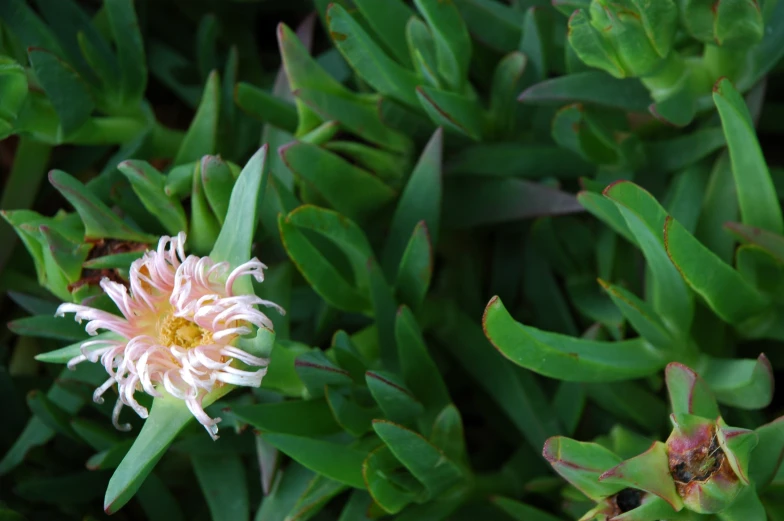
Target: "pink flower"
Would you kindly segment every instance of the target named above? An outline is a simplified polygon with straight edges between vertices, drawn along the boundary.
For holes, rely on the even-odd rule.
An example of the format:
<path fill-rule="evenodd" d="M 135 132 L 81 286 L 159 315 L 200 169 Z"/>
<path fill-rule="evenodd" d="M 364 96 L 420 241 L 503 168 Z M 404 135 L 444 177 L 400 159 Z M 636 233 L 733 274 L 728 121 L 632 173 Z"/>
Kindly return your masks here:
<path fill-rule="evenodd" d="M 130 266 L 130 291 L 123 285 L 104 278 L 99 285 L 122 312 L 122 317 L 91 307 L 68 303 L 60 305 L 55 314 L 75 313 L 76 321 L 89 320 L 85 330 L 92 336 L 102 329 L 118 334 L 123 339 L 87 341 L 81 345 L 82 354 L 68 361 L 69 368 L 84 361 L 101 362 L 110 376 L 94 393 L 94 401 L 102 403 L 102 395 L 116 383 L 119 395 L 113 414 L 115 428 L 128 431 L 130 425 L 119 425 L 119 415 L 123 405 L 133 408 L 140 417 L 146 418 L 149 411 L 135 400 L 134 395 L 139 390 L 155 397 L 162 396 L 160 386 L 171 395 L 184 401 L 191 412 L 216 440 L 220 418 L 210 418 L 203 409 L 202 400 L 212 390 L 226 384 L 259 387 L 269 361 L 250 354 L 231 344 L 239 336 L 251 334 L 258 327 L 273 329 L 272 321 L 255 306 L 273 307 L 283 315 L 284 310 L 275 304 L 253 295 L 234 295 L 232 287 L 237 278 L 251 276 L 261 283 L 265 265 L 255 258 L 231 270 L 227 262 L 216 263 L 208 257 L 184 256 L 185 233 L 180 232 L 176 238 L 161 237 L 156 251 L 148 251 Z"/>

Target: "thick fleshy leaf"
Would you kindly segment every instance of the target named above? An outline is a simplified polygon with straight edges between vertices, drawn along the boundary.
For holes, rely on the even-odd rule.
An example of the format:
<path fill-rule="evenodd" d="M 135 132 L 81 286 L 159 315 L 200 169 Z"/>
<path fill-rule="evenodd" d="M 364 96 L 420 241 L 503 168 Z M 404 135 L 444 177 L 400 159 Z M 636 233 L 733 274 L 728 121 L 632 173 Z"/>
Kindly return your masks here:
<path fill-rule="evenodd" d="M 425 147 L 406 185 L 399 198 L 389 231 L 382 259 L 385 273 L 389 276 L 397 272 L 405 249 L 411 238 L 415 228 L 420 221 L 425 221 L 430 237 L 432 246 L 437 246 L 440 224 L 442 189 L 442 160 L 443 138 L 442 130 L 438 128 Z"/>
<path fill-rule="evenodd" d="M 416 16 L 412 16 L 409 20 L 406 26 L 406 38 L 411 58 L 415 71 L 425 84 L 438 88 L 442 88 L 444 81 L 438 74 L 438 68 L 435 39 L 428 25 Z"/>
<path fill-rule="evenodd" d="M 413 479 L 402 467 L 400 463 L 385 444 L 370 453 L 363 463 L 363 475 L 367 489 L 374 501 L 385 511 L 392 514 L 397 513 L 413 501 L 416 497 L 414 492 L 404 487 L 398 481 L 403 477 Z M 398 478 L 393 481 L 393 477 Z"/>
<path fill-rule="evenodd" d="M 387 370 L 398 371 L 399 367 L 399 362 L 395 339 L 395 332 L 396 302 L 391 288 L 385 279 L 380 267 L 372 257 L 367 263 L 367 270 L 370 287 L 370 293 L 373 317 L 375 322 L 381 361 Z"/>
<path fill-rule="evenodd" d="M 14 32 L 21 41 L 24 48 L 39 47 L 47 49 L 60 55 L 65 55 L 53 31 L 48 26 L 24 0 L 11 0 L 0 3 L 0 16 L 8 26 L 13 28 Z"/>
<path fill-rule="evenodd" d="M 492 502 L 507 514 L 517 521 L 556 521 L 561 518 L 553 516 L 553 515 L 521 502 L 500 496 L 492 497 Z"/>
<path fill-rule="evenodd" d="M 646 452 L 625 461 L 605 472 L 599 477 L 599 481 L 604 483 L 621 485 L 646 491 L 661 497 L 677 510 L 681 509 L 683 504 L 670 474 L 666 444 L 656 441 Z"/>
<path fill-rule="evenodd" d="M 531 178 L 539 178 L 554 177 L 560 179 L 570 179 L 593 174 L 595 168 L 575 154 L 556 146 L 539 145 L 529 146 L 517 143 L 479 143 L 453 152 L 445 167 L 447 175 L 464 176 L 481 176 Z"/>
<path fill-rule="evenodd" d="M 728 79 L 723 78 L 714 87 L 713 98 L 721 118 L 728 146 L 741 214 L 743 224 L 754 226 L 779 234 L 784 233 L 784 219 L 766 163 L 756 136 L 753 121 L 744 100 Z"/>
<path fill-rule="evenodd" d="M 654 346 L 663 351 L 676 349 L 676 341 L 650 305 L 623 288 L 606 282 L 600 279 L 599 282 L 626 319 L 639 334 Z"/>
<path fill-rule="evenodd" d="M 466 466 L 468 457 L 465 439 L 465 432 L 462 419 L 459 411 L 455 405 L 449 404 L 440 412 L 434 421 L 432 431 L 429 437 L 430 441 L 444 452 L 447 457 L 459 464 Z"/>
<path fill-rule="evenodd" d="M 386 54 L 343 7 L 333 3 L 327 11 L 330 34 L 335 45 L 360 76 L 364 79 L 380 94 L 391 97 L 413 107 L 418 106 L 415 90 L 419 82 L 417 77 L 411 72 L 398 64 Z"/>
<path fill-rule="evenodd" d="M 73 429 L 69 422 L 70 416 L 65 410 L 52 401 L 43 393 L 37 390 L 33 390 L 27 396 L 27 404 L 34 416 L 49 428 L 56 432 L 74 440 L 78 440 L 78 436 Z"/>
<path fill-rule="evenodd" d="M 463 479 L 461 471 L 453 462 L 446 458 L 444 453 L 417 433 L 390 422 L 378 420 L 372 424 L 375 431 L 401 463 L 427 488 L 431 495 L 435 496 L 455 485 Z"/>
<path fill-rule="evenodd" d="M 719 445 L 722 449 L 733 471 L 743 484 L 749 485 L 749 463 L 751 454 L 753 450 L 757 445 L 759 440 L 756 432 L 748 429 L 732 427 L 728 426 L 720 416 L 717 422 L 716 436 Z"/>
<path fill-rule="evenodd" d="M 130 450 L 117 468 L 109 481 L 104 500 L 104 510 L 108 513 L 115 513 L 130 500 L 179 433 L 194 418 L 184 402 L 167 394 L 162 397 L 154 399 L 149 415 Z M 224 385 L 214 391 L 203 400 L 203 407 L 207 406 L 233 389 L 234 385 Z"/>
<path fill-rule="evenodd" d="M 297 125 L 297 114 L 294 105 L 255 86 L 244 82 L 236 84 L 234 92 L 234 99 L 239 108 L 248 114 L 258 119 L 288 132 L 295 132 Z"/>
<path fill-rule="evenodd" d="M 362 476 L 362 464 L 368 453 L 348 446 L 321 440 L 286 434 L 274 433 L 263 434 L 263 438 L 302 465 L 326 477 L 355 488 L 364 489 L 365 485 Z"/>
<path fill-rule="evenodd" d="M 648 161 L 647 167 L 653 172 L 674 172 L 687 167 L 708 156 L 725 145 L 726 141 L 722 130 L 718 128 L 708 128 L 670 139 L 650 142 L 645 144 Z"/>
<path fill-rule="evenodd" d="M 714 396 L 710 388 L 706 383 L 696 372 L 682 364 L 674 362 L 667 365 L 665 372 L 666 382 L 673 414 L 681 414 L 686 413 L 709 418 L 717 418 L 720 413 Z"/>
<path fill-rule="evenodd" d="M 223 454 L 209 455 L 191 455 L 194 472 L 207 502 L 212 521 L 244 521 L 250 519 L 250 510 L 247 485 L 243 462 L 239 454 Z"/>
<path fill-rule="evenodd" d="M 603 195 L 615 203 L 642 251 L 655 282 L 651 297 L 653 306 L 671 330 L 677 334 L 684 335 L 689 329 L 693 315 L 693 298 L 681 275 L 668 256 L 662 231 L 667 217 L 666 212 L 652 195 L 631 182 L 617 182 L 606 188 Z"/>
<path fill-rule="evenodd" d="M 764 354 L 760 354 L 756 360 L 746 359 L 722 359 L 709 357 L 705 358 L 700 368 L 700 373 L 720 403 L 743 409 L 761 409 L 767 407 L 772 401 L 774 388 L 773 371 L 770 363 Z"/>
<path fill-rule="evenodd" d="M 722 229 L 725 223 L 739 220 L 739 208 L 731 164 L 728 153 L 724 152 L 720 155 L 713 167 L 705 194 L 698 224 L 695 235 L 700 241 L 726 263 L 732 263 L 737 242 Z"/>
<path fill-rule="evenodd" d="M 77 365 L 75 371 L 63 368 L 51 388 L 46 393 L 46 399 L 71 415 L 75 415 L 84 404 L 87 398 L 73 392 L 73 383 L 87 383 L 93 386 L 98 385 L 106 379 L 106 372 L 101 366 L 90 364 Z M 40 419 L 33 417 L 28 421 L 23 430 L 0 462 L 0 475 L 4 475 L 24 461 L 26 455 L 30 450 L 44 444 L 54 437 L 55 432 L 43 423 Z"/>
<path fill-rule="evenodd" d="M 181 165 L 199 160 L 204 155 L 216 153 L 219 112 L 220 112 L 220 81 L 217 71 L 213 71 L 207 80 L 200 104 L 188 130 L 173 161 L 174 166 Z"/>
<path fill-rule="evenodd" d="M 419 309 L 424 301 L 433 273 L 433 251 L 429 231 L 424 221 L 420 221 L 415 227 L 401 258 L 397 272 L 395 285 L 399 300 L 415 309 Z"/>
<path fill-rule="evenodd" d="M 73 358 L 77 357 L 82 353 L 81 349 L 81 345 L 87 337 L 82 337 L 82 340 L 68 346 L 44 353 L 39 354 L 35 358 L 36 360 L 48 363 L 59 363 L 64 364 Z M 118 335 L 111 332 L 103 332 L 90 338 L 91 340 L 114 339 L 122 338 Z M 83 326 L 78 326 L 81 328 L 83 333 Z"/>
<path fill-rule="evenodd" d="M 420 329 L 411 311 L 406 306 L 402 306 L 398 309 L 395 327 L 395 337 L 403 378 L 413 393 L 425 407 L 431 420 L 446 406 L 451 402 L 446 385 L 441 377 L 439 369 L 431 358 Z"/>
<path fill-rule="evenodd" d="M 392 421 L 406 425 L 410 425 L 421 416 L 424 411 L 422 404 L 418 402 L 409 389 L 391 373 L 375 371 L 367 371 L 366 376 L 366 382 L 371 394 L 380 407 L 386 417 Z"/>
<path fill-rule="evenodd" d="M 339 432 L 340 428 L 334 421 L 332 414 L 326 401 L 319 399 L 276 402 L 238 407 L 232 409 L 232 413 L 255 428 L 262 432 L 268 432 L 317 437 Z"/>
<path fill-rule="evenodd" d="M 122 221 L 103 203 L 76 179 L 66 173 L 59 170 L 52 170 L 49 174 L 50 183 L 68 200 L 80 216 L 85 228 L 85 238 L 111 238 L 146 243 L 154 243 L 157 239 L 132 229 Z"/>
<path fill-rule="evenodd" d="M 378 2 L 374 0 L 355 0 L 355 4 L 364 18 L 374 31 L 377 36 L 391 52 L 392 56 L 404 66 L 410 66 L 411 62 L 405 37 L 405 28 L 410 18 L 414 16 L 414 12 L 401 0 L 395 0 L 384 2 Z"/>
<path fill-rule="evenodd" d="M 147 210 L 158 218 L 169 234 L 175 235 L 181 231 L 187 231 L 187 219 L 182 205 L 179 200 L 166 194 L 164 190 L 165 177 L 148 163 L 144 161 L 130 160 L 121 163 L 117 166 L 118 170 L 126 176 L 135 192 Z"/>
<path fill-rule="evenodd" d="M 517 9 L 492 0 L 457 0 L 455 3 L 463 18 L 470 32 L 475 39 L 501 52 L 509 52 L 516 48 L 521 38 L 523 17 Z"/>
<path fill-rule="evenodd" d="M 528 61 L 526 55 L 518 51 L 514 51 L 500 60 L 494 72 L 490 95 L 490 104 L 489 111 L 495 134 L 499 136 L 506 136 L 513 132 L 517 118 L 517 112 L 519 108 L 516 98 L 520 91 L 524 80 L 524 74 Z"/>
<path fill-rule="evenodd" d="M 444 228 L 468 228 L 483 225 L 517 221 L 537 217 L 568 214 L 582 212 L 583 209 L 574 196 L 545 185 L 522 180 L 509 178 L 466 179 L 456 183 L 446 184 L 444 195 L 443 216 L 442 220 Z M 472 208 L 469 213 L 465 208 Z"/>
<path fill-rule="evenodd" d="M 531 375 L 510 364 L 499 354 L 493 351 L 488 344 L 481 327 L 473 322 L 471 317 L 444 302 L 439 302 L 438 307 L 427 310 L 433 314 L 429 321 L 433 325 L 435 334 L 439 340 L 458 361 L 463 368 L 492 398 L 501 407 L 512 422 L 523 435 L 531 447 L 538 451 L 548 437 L 560 433 L 560 427 L 541 388 Z"/>
<path fill-rule="evenodd" d="M 371 306 L 369 296 L 347 280 L 335 266 L 314 246 L 297 226 L 288 222 L 287 218 L 281 215 L 278 223 L 282 241 L 287 253 L 302 275 L 316 292 L 327 302 L 338 309 L 359 312 L 368 312 Z"/>
<path fill-rule="evenodd" d="M 116 45 L 122 81 L 122 97 L 126 103 L 135 102 L 142 98 L 147 84 L 147 71 L 143 38 L 140 32 L 139 23 L 135 13 L 132 0 L 104 0 L 104 7 L 114 41 Z"/>
<path fill-rule="evenodd" d="M 210 255 L 216 261 L 227 261 L 235 267 L 249 260 L 261 203 L 263 199 L 267 183 L 267 145 L 260 148 L 249 160 L 243 168 L 232 190 L 226 221 L 233 225 L 222 228 Z M 250 293 L 250 288 L 246 287 L 245 293 Z"/>
<path fill-rule="evenodd" d="M 583 207 L 631 243 L 637 245 L 635 237 L 629 228 L 623 216 L 615 205 L 608 199 L 598 194 L 587 191 L 582 191 L 577 194 L 577 199 Z"/>
<path fill-rule="evenodd" d="M 471 99 L 459 94 L 425 86 L 418 86 L 416 92 L 420 103 L 430 117 L 436 124 L 465 135 L 479 142 L 484 132 L 485 122 L 481 107 L 475 99 Z"/>
<path fill-rule="evenodd" d="M 601 474 L 622 462 L 621 458 L 599 444 L 576 441 L 565 437 L 557 436 L 547 440 L 543 449 L 543 456 L 552 466 L 555 471 L 591 499 L 598 501 L 619 491 L 625 487 L 624 485 L 600 482 L 598 479 Z"/>
<path fill-rule="evenodd" d="M 337 367 L 319 349 L 298 355 L 294 366 L 299 377 L 305 385 L 312 396 L 323 396 L 325 385 L 348 385 L 352 383 L 351 377 L 348 372 Z"/>
<path fill-rule="evenodd" d="M 666 360 L 642 339 L 629 340 L 618 342 L 606 342 L 586 340 L 538 330 L 515 321 L 496 296 L 488 304 L 484 314 L 483 323 L 487 337 L 500 352 L 516 364 L 543 375 L 568 381 L 587 382 L 606 382 L 629 379 L 653 374 L 665 364 Z"/>
<path fill-rule="evenodd" d="M 381 410 L 377 407 L 365 407 L 356 402 L 350 395 L 350 392 L 344 392 L 339 389 L 327 386 L 325 396 L 335 421 L 339 424 L 341 428 L 350 434 L 358 438 L 372 431 L 372 420 L 382 416 Z"/>
<path fill-rule="evenodd" d="M 519 101 L 526 103 L 542 103 L 562 105 L 569 102 L 585 102 L 633 111 L 646 112 L 651 101 L 648 91 L 637 79 L 617 79 L 604 72 L 596 71 L 591 71 L 566 75 L 557 78 L 546 80 L 530 87 L 519 96 Z"/>
<path fill-rule="evenodd" d="M 698 293 L 717 315 L 731 324 L 738 324 L 765 311 L 770 304 L 768 298 L 744 280 L 741 274 L 725 263 L 704 246 L 677 221 L 668 216 L 664 229 L 664 241 L 667 253 L 680 274 L 693 290 Z"/>
<path fill-rule="evenodd" d="M 90 116 L 94 108 L 94 103 L 86 83 L 72 67 L 48 50 L 33 48 L 28 51 L 29 58 L 37 79 L 39 80 L 58 116 L 63 134 L 68 136 L 83 125 Z"/>
<path fill-rule="evenodd" d="M 295 142 L 280 149 L 279 153 L 286 164 L 293 172 L 323 197 L 340 213 L 352 219 L 361 220 L 374 213 L 393 199 L 396 194 L 393 190 L 372 174 L 319 147 L 307 143 Z"/>
<path fill-rule="evenodd" d="M 48 338 L 71 341 L 85 341 L 88 337 L 83 326 L 74 321 L 69 317 L 58 317 L 46 315 L 36 316 L 21 318 L 8 323 L 8 328 L 17 335 L 44 338 Z"/>
<path fill-rule="evenodd" d="M 292 510 L 300 497 L 305 493 L 314 478 L 315 473 L 293 461 L 292 464 L 281 470 L 276 479 L 270 492 L 263 499 L 254 521 L 283 521 Z"/>
<path fill-rule="evenodd" d="M 781 465 L 784 454 L 784 418 L 779 418 L 756 429 L 759 440 L 758 445 L 752 453 L 749 465 L 749 477 L 758 489 L 763 489 L 774 479 Z"/>
<path fill-rule="evenodd" d="M 457 7 L 452 3 L 443 2 L 439 0 L 414 0 L 414 4 L 422 15 L 432 31 L 436 48 L 438 67 L 438 73 L 444 78 L 451 89 L 458 92 L 462 91 L 467 80 L 468 71 L 472 48 L 470 37 L 465 23 Z"/>
<path fill-rule="evenodd" d="M 744 242 L 761 248 L 770 254 L 780 262 L 784 263 L 784 237 L 759 228 L 733 222 L 728 222 L 724 224 L 726 230 L 739 239 Z"/>
<path fill-rule="evenodd" d="M 377 99 L 361 100 L 351 99 L 318 89 L 302 87 L 294 91 L 296 98 L 326 120 L 340 123 L 341 127 L 351 132 L 362 139 L 388 150 L 396 152 L 406 152 L 410 147 L 410 142 L 407 137 L 384 124 L 380 118 Z M 313 138 L 307 139 L 316 132 L 301 137 L 301 141 L 307 141 L 313 144 L 319 144 Z"/>
<path fill-rule="evenodd" d="M 201 176 L 201 182 L 204 195 L 211 209 L 219 224 L 223 227 L 227 215 L 230 203 L 232 190 L 235 182 L 235 178 L 232 172 L 230 165 L 224 161 L 218 156 L 207 156 L 202 157 L 198 171 Z"/>

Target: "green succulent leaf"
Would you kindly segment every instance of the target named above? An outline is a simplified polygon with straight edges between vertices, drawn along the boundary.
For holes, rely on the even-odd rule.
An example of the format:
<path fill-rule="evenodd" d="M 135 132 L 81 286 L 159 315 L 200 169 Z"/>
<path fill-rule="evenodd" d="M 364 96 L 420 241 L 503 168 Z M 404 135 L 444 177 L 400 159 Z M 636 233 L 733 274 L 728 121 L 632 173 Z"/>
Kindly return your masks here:
<path fill-rule="evenodd" d="M 691 369 L 679 363 L 674 362 L 667 365 L 665 370 L 666 382 L 673 414 L 691 414 L 707 418 L 715 418 L 719 416 L 719 409 L 711 389 L 701 377 Z"/>
<path fill-rule="evenodd" d="M 181 231 L 187 231 L 187 219 L 182 205 L 179 200 L 166 194 L 164 190 L 165 177 L 148 163 L 144 161 L 130 160 L 121 163 L 117 166 L 118 170 L 126 176 L 135 192 L 147 210 L 158 218 L 168 233 L 175 235 Z"/>
<path fill-rule="evenodd" d="M 114 472 L 109 482 L 104 499 L 104 511 L 111 513 L 116 512 L 131 499 L 176 437 L 194 417 L 183 400 L 165 394 L 161 397 L 154 399 L 148 417 L 130 449 Z M 234 385 L 224 385 L 206 396 L 202 402 L 205 407 L 232 390 Z"/>
<path fill-rule="evenodd" d="M 95 105 L 86 83 L 72 67 L 50 51 L 37 48 L 32 48 L 27 52 L 37 79 L 41 83 L 59 118 L 63 135 L 68 136 L 85 124 L 94 109 Z"/>
<path fill-rule="evenodd" d="M 552 466 L 555 471 L 591 499 L 598 501 L 623 489 L 626 485 L 599 481 L 599 476 L 622 462 L 620 457 L 598 444 L 594 443 L 581 442 L 559 436 L 548 439 L 544 445 L 543 456 Z"/>
<path fill-rule="evenodd" d="M 412 425 L 424 412 L 423 406 L 398 378 L 393 373 L 374 371 L 367 371 L 366 376 L 366 382 L 371 394 L 380 407 L 386 417 L 392 421 L 405 425 Z"/>
<path fill-rule="evenodd" d="M 336 424 L 329 407 L 325 400 L 321 399 L 303 400 L 286 401 L 237 407 L 232 409 L 232 413 L 255 428 L 262 432 L 281 433 L 302 436 L 318 437 L 336 433 L 340 431 L 340 427 Z"/>
<path fill-rule="evenodd" d="M 725 359 L 705 357 L 699 371 L 720 403 L 743 409 L 761 409 L 769 405 L 773 397 L 774 384 L 772 367 L 765 354 L 760 354 L 757 359 Z"/>
<path fill-rule="evenodd" d="M 416 76 L 406 69 L 399 65 L 382 50 L 345 9 L 337 4 L 332 4 L 327 12 L 329 23 L 330 34 L 336 46 L 357 72 L 361 76 L 382 95 L 389 96 L 412 107 L 418 107 L 415 90 L 419 82 Z"/>
<path fill-rule="evenodd" d="M 278 150 L 287 167 L 317 192 L 339 212 L 349 218 L 360 221 L 367 218 L 391 201 L 395 195 L 394 190 L 366 170 L 356 167 L 340 157 L 319 147 L 301 142 L 296 142 Z"/>
<path fill-rule="evenodd" d="M 326 477 L 346 485 L 360 489 L 366 489 L 362 475 L 362 464 L 368 453 L 349 446 L 305 437 L 279 433 L 268 433 L 261 436 L 267 441 L 302 465 Z"/>
<path fill-rule="evenodd" d="M 668 216 L 664 229 L 664 241 L 667 253 L 680 274 L 693 290 L 699 294 L 717 315 L 729 323 L 737 324 L 763 312 L 769 305 L 768 299 L 745 281 L 740 274 L 699 243 L 695 237 L 686 231 L 680 223 Z"/>
<path fill-rule="evenodd" d="M 143 39 L 139 29 L 139 22 L 136 16 L 132 0 L 104 0 L 104 7 L 113 39 L 116 45 L 118 58 L 122 81 L 122 98 L 128 104 L 136 102 L 142 98 L 147 84 L 147 69 Z"/>
<path fill-rule="evenodd" d="M 469 64 L 471 57 L 472 47 L 469 33 L 465 23 L 457 7 L 451 2 L 444 2 L 437 0 L 414 0 L 415 5 L 433 32 L 436 48 L 439 74 L 444 78 L 451 89 L 457 92 L 462 92 L 466 84 Z"/>
<path fill-rule="evenodd" d="M 423 151 L 409 178 L 407 183 L 399 198 L 391 224 L 382 259 L 385 271 L 389 275 L 394 274 L 412 237 L 412 233 L 420 221 L 424 221 L 428 232 L 431 246 L 437 245 L 440 225 L 442 189 L 442 163 L 443 135 L 440 128 L 433 135 Z"/>
<path fill-rule="evenodd" d="M 111 238 L 136 242 L 149 243 L 155 242 L 156 238 L 134 230 L 122 221 L 102 202 L 75 178 L 59 170 L 52 170 L 49 174 L 50 183 L 72 204 L 84 223 L 86 238 Z"/>
<path fill-rule="evenodd" d="M 387 421 L 377 420 L 373 422 L 373 428 L 378 435 L 401 462 L 427 489 L 432 496 L 436 496 L 463 480 L 462 472 L 453 462 L 449 460 L 441 450 L 433 445 L 420 435 L 401 426 Z"/>
<path fill-rule="evenodd" d="M 487 337 L 500 352 L 514 363 L 543 375 L 568 381 L 591 382 L 608 382 L 633 378 L 653 374 L 664 365 L 665 361 L 643 338 L 618 342 L 602 342 L 579 339 L 563 335 L 545 332 L 516 322 L 508 312 L 501 301 L 496 297 L 489 302 L 485 312 L 483 323 Z"/>
<path fill-rule="evenodd" d="M 758 227 L 774 233 L 784 234 L 784 220 L 760 146 L 756 137 L 752 119 L 744 100 L 729 80 L 723 78 L 714 87 L 713 99 L 721 118 L 728 146 L 741 214 L 743 224 Z"/>

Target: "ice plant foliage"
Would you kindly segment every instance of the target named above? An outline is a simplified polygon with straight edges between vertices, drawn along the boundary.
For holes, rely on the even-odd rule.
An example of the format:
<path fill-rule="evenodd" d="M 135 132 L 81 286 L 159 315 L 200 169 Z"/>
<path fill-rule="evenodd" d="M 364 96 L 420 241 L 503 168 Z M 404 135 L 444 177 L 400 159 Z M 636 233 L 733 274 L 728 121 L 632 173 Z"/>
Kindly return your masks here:
<path fill-rule="evenodd" d="M 205 427 L 213 439 L 217 439 L 219 418 L 209 418 L 201 403 L 212 390 L 225 384 L 258 387 L 267 370 L 268 360 L 249 353 L 231 344 L 238 337 L 252 333 L 255 327 L 273 329 L 272 321 L 256 306 L 271 307 L 284 314 L 278 305 L 253 295 L 235 295 L 232 287 L 238 278 L 249 276 L 262 283 L 265 265 L 255 258 L 233 269 L 225 262 L 216 263 L 208 257 L 186 256 L 184 251 L 185 233 L 181 232 L 175 237 L 162 236 L 155 251 L 148 251 L 131 265 L 129 287 L 105 278 L 99 284 L 120 310 L 122 317 L 91 307 L 69 303 L 60 304 L 56 314 L 74 313 L 77 321 L 88 320 L 86 331 L 92 336 L 103 330 L 116 333 L 121 339 L 96 339 L 81 344 L 82 354 L 70 360 L 67 366 L 72 367 L 84 361 L 101 362 L 110 377 L 94 392 L 94 400 L 101 404 L 103 394 L 116 383 L 119 394 L 113 415 L 113 423 L 118 429 L 128 430 L 131 426 L 119 424 L 119 415 L 123 405 L 131 407 L 142 418 L 148 417 L 148 410 L 133 397 L 138 390 L 155 397 L 162 396 L 161 387 L 169 394 L 184 401 L 197 420 Z"/>

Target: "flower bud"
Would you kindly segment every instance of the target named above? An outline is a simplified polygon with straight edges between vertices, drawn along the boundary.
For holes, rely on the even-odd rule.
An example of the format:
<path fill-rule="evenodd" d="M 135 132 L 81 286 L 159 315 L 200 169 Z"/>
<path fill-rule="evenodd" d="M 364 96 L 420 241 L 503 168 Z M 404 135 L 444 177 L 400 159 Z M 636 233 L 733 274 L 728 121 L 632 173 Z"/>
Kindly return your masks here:
<path fill-rule="evenodd" d="M 764 32 L 764 24 L 759 4 L 756 0 L 723 0 L 719 2 L 712 0 L 679 0 L 679 7 L 683 26 L 690 35 L 699 41 L 733 49 L 746 49 L 760 42 Z"/>
<path fill-rule="evenodd" d="M 663 60 L 669 55 L 677 26 L 677 7 L 673 0 L 659 0 L 655 2 L 645 2 L 641 0 L 593 0 L 588 11 L 582 10 L 575 11 L 569 21 L 569 41 L 579 57 L 588 65 L 602 69 L 616 77 L 641 77 L 654 73 L 662 66 Z"/>
<path fill-rule="evenodd" d="M 756 434 L 752 431 L 728 427 L 720 418 L 716 421 L 687 414 L 674 414 L 671 416 L 674 428 L 667 442 L 669 468 L 678 492 L 687 508 L 698 513 L 717 513 L 729 507 L 735 500 L 738 494 L 748 481 L 748 465 L 750 454 L 757 441 Z"/>

